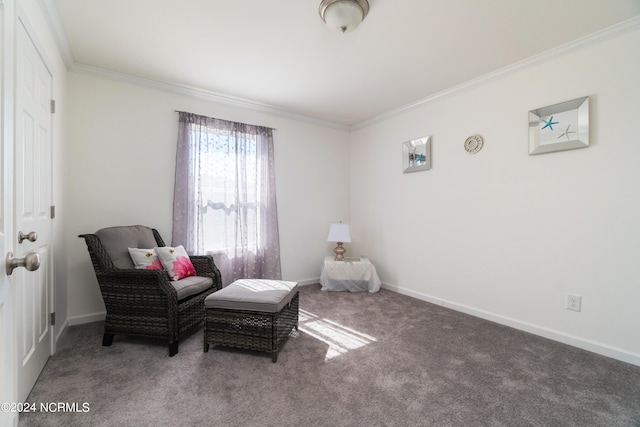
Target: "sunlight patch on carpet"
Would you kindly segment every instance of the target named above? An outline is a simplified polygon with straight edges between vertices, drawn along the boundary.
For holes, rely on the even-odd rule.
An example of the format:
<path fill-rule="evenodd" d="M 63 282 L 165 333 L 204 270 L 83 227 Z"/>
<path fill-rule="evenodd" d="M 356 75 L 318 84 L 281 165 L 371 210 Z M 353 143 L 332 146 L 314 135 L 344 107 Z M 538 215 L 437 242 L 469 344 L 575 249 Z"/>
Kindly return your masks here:
<path fill-rule="evenodd" d="M 322 319 L 314 314 L 304 310 L 299 310 L 299 330 L 329 345 L 325 359 L 326 361 L 344 354 L 350 351 L 360 348 L 377 341 L 376 338 L 373 337 L 327 319 Z"/>

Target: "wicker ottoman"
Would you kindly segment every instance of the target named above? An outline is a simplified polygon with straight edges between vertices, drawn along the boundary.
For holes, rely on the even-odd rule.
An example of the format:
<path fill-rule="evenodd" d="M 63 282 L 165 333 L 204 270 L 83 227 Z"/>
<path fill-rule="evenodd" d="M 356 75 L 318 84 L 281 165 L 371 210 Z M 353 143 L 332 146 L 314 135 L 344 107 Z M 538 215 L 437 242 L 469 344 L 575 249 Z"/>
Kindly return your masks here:
<path fill-rule="evenodd" d="M 210 345 L 220 345 L 252 350 L 270 352 L 274 363 L 277 361 L 277 355 L 293 328 L 297 329 L 298 323 L 299 293 L 297 283 L 275 280 L 242 279 L 234 282 L 222 289 L 209 295 L 204 301 L 205 309 L 204 352 L 208 351 Z"/>

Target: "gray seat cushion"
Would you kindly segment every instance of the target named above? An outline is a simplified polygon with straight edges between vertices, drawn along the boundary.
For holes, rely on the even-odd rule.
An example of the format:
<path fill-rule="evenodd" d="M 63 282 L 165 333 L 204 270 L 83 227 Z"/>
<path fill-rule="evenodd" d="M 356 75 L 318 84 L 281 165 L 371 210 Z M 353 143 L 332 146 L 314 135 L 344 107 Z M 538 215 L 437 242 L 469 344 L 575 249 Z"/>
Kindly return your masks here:
<path fill-rule="evenodd" d="M 206 308 L 216 308 L 242 310 L 274 313 L 279 312 L 289 303 L 298 290 L 297 282 L 292 282 L 276 280 L 256 279 L 242 279 L 234 282 L 222 289 L 209 295 L 204 302 Z"/>
<path fill-rule="evenodd" d="M 135 268 L 128 250 L 129 247 L 133 248 L 150 249 L 158 246 L 151 228 L 145 226 L 138 225 L 134 226 L 122 226 L 105 228 L 95 232 L 113 263 L 116 268 L 125 269 L 131 269 Z"/>
<path fill-rule="evenodd" d="M 189 296 L 197 294 L 211 287 L 213 283 L 213 279 L 209 277 L 191 276 L 175 281 L 170 282 L 177 291 L 177 297 L 179 301 Z"/>

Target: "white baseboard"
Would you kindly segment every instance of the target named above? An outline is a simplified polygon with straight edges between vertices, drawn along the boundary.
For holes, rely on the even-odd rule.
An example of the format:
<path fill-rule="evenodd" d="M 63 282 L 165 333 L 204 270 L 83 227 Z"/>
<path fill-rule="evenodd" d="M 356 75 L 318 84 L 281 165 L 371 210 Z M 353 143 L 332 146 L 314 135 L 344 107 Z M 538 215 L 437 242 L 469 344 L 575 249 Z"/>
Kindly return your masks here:
<path fill-rule="evenodd" d="M 628 351 L 586 339 L 511 318 L 464 305 L 438 298 L 428 295 L 385 283 L 383 283 L 382 288 L 428 302 L 468 314 L 477 317 L 553 340 L 621 361 L 635 365 L 640 367 L 640 354 L 633 353 Z"/>
<path fill-rule="evenodd" d="M 317 278 L 313 278 L 309 279 L 299 280 L 297 282 L 299 286 L 304 286 L 308 285 L 317 284 L 320 282 L 320 278 L 319 277 Z"/>
<path fill-rule="evenodd" d="M 90 314 L 69 317 L 67 321 L 69 326 L 77 325 L 99 321 L 105 320 L 106 316 L 106 312 L 99 312 Z"/>
<path fill-rule="evenodd" d="M 62 325 L 54 329 L 56 333 L 55 338 L 56 343 L 58 342 L 68 326 L 69 326 L 69 323 L 68 318 Z"/>

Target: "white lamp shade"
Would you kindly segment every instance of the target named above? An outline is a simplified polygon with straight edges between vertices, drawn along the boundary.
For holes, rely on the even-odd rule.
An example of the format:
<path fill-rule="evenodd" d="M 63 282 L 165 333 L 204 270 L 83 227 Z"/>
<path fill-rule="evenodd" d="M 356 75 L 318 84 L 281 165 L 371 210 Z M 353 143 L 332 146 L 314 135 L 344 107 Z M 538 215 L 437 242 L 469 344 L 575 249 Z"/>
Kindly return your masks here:
<path fill-rule="evenodd" d="M 330 226 L 329 234 L 326 242 L 339 242 L 346 243 L 351 242 L 351 240 L 349 224 L 345 223 L 332 223 Z"/>
<path fill-rule="evenodd" d="M 364 11 L 355 1 L 338 1 L 329 5 L 324 12 L 324 20 L 329 27 L 338 32 L 347 33 L 352 31 L 361 23 L 364 18 Z"/>

